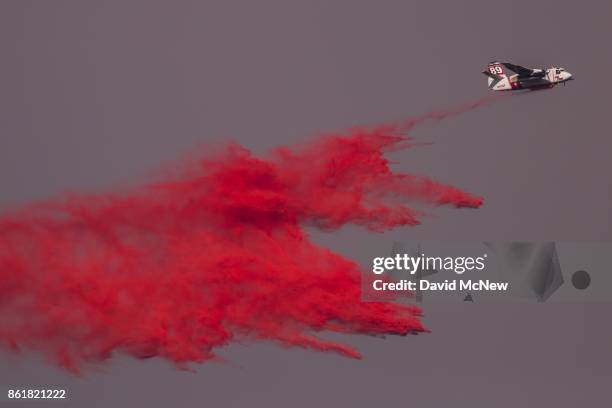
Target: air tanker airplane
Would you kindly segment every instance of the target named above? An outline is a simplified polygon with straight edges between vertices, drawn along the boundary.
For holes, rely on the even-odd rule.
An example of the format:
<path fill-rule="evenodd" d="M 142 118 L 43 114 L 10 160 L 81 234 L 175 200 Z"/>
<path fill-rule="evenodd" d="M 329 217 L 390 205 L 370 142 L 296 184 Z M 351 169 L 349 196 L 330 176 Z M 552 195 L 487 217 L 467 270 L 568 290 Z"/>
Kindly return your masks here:
<path fill-rule="evenodd" d="M 531 69 L 505 62 L 499 62 L 495 61 L 489 63 L 486 70 L 482 72 L 488 77 L 488 88 L 495 91 L 505 91 L 522 90 L 526 89 L 533 90 L 551 88 L 559 84 L 567 82 L 574 79 L 571 73 L 567 71 L 563 68 L 553 67 L 546 69 Z M 507 70 L 512 71 L 512 75 L 507 75 Z"/>

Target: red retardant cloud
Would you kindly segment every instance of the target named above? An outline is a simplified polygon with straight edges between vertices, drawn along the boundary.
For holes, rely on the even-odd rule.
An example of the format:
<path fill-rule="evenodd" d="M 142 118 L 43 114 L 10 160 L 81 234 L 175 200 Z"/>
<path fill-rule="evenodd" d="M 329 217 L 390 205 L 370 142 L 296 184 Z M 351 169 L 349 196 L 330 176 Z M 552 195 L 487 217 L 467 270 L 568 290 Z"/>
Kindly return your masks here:
<path fill-rule="evenodd" d="M 477 208 L 483 199 L 417 175 L 393 173 L 384 154 L 411 146 L 411 140 L 395 127 L 356 130 L 348 135 L 327 135 L 299 147 L 282 147 L 260 158 L 241 146 L 231 145 L 185 165 L 186 170 L 157 183 L 118 193 L 72 195 L 15 209 L 0 216 L 0 343 L 17 350 L 26 349 L 45 353 L 66 368 L 77 371 L 85 364 L 105 360 L 118 350 L 139 358 L 159 356 L 181 365 L 214 359 L 216 349 L 236 341 L 269 340 L 282 345 L 329 351 L 358 359 L 359 353 L 348 346 L 314 336 L 323 331 L 378 335 L 403 335 L 425 331 L 416 308 L 392 302 L 362 302 L 359 265 L 311 242 L 305 227 L 333 230 L 352 223 L 376 231 L 418 223 L 421 213 L 409 207 L 408 203 Z"/>

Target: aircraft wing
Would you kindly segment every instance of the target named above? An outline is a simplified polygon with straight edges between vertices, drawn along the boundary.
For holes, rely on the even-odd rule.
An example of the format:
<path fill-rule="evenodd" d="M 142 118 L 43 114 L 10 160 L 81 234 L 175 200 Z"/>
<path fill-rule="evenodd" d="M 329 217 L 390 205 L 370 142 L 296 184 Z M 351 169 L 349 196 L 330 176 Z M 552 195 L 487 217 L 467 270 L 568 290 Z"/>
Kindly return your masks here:
<path fill-rule="evenodd" d="M 527 68 L 517 65 L 505 62 L 504 62 L 500 64 L 504 65 L 504 66 L 508 69 L 518 74 L 519 77 L 529 77 L 540 76 L 539 74 L 543 71 L 541 70 L 536 70 Z"/>

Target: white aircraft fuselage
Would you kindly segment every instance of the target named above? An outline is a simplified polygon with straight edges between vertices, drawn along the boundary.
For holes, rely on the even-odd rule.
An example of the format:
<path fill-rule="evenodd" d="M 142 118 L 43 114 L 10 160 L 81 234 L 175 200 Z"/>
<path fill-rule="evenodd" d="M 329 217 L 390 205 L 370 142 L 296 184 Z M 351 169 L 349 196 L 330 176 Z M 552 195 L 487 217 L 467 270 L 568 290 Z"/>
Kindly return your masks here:
<path fill-rule="evenodd" d="M 508 63 L 491 62 L 483 73 L 488 77 L 488 88 L 494 91 L 509 91 L 529 89 L 533 90 L 540 89 L 551 88 L 557 85 L 562 84 L 574 79 L 572 74 L 563 68 L 557 67 L 553 67 L 546 69 L 531 69 Z M 504 68 L 515 73 L 509 75 Z"/>

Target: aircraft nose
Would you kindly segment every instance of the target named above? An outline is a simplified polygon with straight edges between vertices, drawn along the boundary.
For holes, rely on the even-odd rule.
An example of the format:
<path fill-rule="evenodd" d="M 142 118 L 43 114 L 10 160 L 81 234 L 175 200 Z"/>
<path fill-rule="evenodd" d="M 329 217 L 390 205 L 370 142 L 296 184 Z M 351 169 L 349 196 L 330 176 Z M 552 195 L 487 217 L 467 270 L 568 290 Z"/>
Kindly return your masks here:
<path fill-rule="evenodd" d="M 574 80 L 573 74 L 572 74 L 568 72 L 566 72 L 566 80 Z"/>

